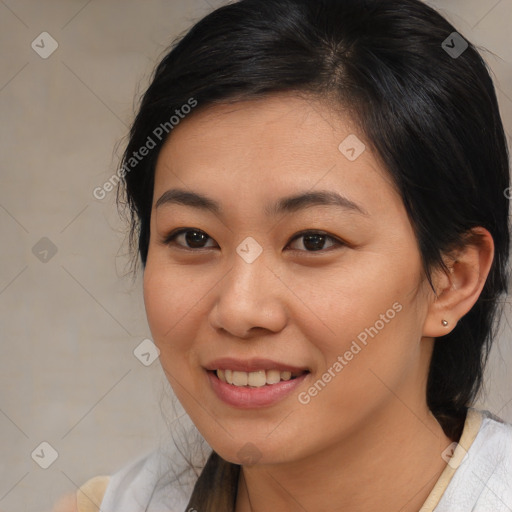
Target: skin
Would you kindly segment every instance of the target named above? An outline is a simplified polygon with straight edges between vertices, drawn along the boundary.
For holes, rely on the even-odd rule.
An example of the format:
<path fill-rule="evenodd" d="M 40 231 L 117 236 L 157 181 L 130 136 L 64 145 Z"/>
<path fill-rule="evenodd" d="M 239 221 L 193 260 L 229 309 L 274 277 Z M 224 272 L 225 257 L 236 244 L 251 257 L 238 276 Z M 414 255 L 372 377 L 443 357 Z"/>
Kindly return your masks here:
<path fill-rule="evenodd" d="M 59 499 L 52 508 L 52 512 L 79 512 L 78 509 L 77 502 L 76 493 L 69 493 Z"/>
<path fill-rule="evenodd" d="M 379 160 L 348 114 L 334 112 L 323 102 L 280 93 L 260 100 L 212 107 L 195 113 L 176 126 L 160 153 L 156 167 L 149 249 L 144 276 L 144 298 L 149 325 L 166 375 L 181 403 L 209 444 L 223 459 L 240 464 L 239 450 L 249 442 L 256 447 L 257 463 L 242 468 L 236 512 L 278 510 L 287 511 L 418 511 L 446 465 L 440 454 L 452 443 L 426 405 L 426 383 L 432 348 L 478 300 L 493 258 L 493 240 L 486 230 L 478 228 L 483 240 L 448 257 L 450 273 L 433 272 L 437 298 L 425 280 L 416 239 L 401 200 Z M 211 389 L 203 366 L 224 355 L 239 358 L 263 357 L 311 370 L 299 389 L 276 405 L 258 409 L 238 409 L 221 402 Z M 276 217 L 266 216 L 264 206 L 285 196 L 317 189 L 335 191 L 357 204 L 366 214 L 333 206 L 315 206 Z M 395 302 L 403 307 L 306 406 L 298 401 L 298 393 L 307 391 L 366 328 L 372 327 Z M 155 203 L 172 187 L 200 193 L 219 202 L 224 212 L 218 215 L 191 206 Z M 169 244 L 162 242 L 172 230 L 184 227 L 206 232 L 205 248 L 187 249 L 184 234 Z M 305 228 L 327 233 L 345 244 L 327 238 L 323 250 L 311 251 L 297 234 Z M 350 134 L 356 134 L 367 148 L 355 161 L 349 161 L 337 147 Z M 235 250 L 247 236 L 253 237 L 264 250 L 254 262 L 246 263 Z"/>

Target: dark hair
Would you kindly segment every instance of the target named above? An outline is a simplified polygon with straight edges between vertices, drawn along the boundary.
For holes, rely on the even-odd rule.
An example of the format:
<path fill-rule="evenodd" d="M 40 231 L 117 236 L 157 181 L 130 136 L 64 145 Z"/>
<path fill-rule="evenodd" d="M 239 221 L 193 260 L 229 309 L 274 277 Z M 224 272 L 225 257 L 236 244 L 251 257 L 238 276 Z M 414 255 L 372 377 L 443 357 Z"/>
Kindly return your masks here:
<path fill-rule="evenodd" d="M 260 98 L 279 92 L 306 94 L 329 102 L 330 107 L 348 108 L 369 145 L 381 159 L 402 198 L 416 236 L 427 278 L 432 286 L 432 269 L 447 269 L 441 256 L 467 243 L 470 229 L 481 225 L 491 233 L 495 246 L 495 259 L 478 302 L 434 348 L 428 381 L 427 404 L 450 438 L 459 439 L 466 413 L 481 387 L 483 371 L 495 333 L 499 295 L 506 291 L 509 242 L 508 201 L 504 192 L 509 185 L 508 152 L 494 87 L 484 62 L 472 43 L 457 57 L 449 48 L 463 49 L 464 40 L 440 14 L 418 0 L 243 0 L 217 9 L 197 23 L 169 51 L 156 68 L 152 82 L 142 98 L 123 159 L 124 177 L 117 195 L 119 202 L 126 201 L 131 217 L 130 242 L 137 245 L 143 267 L 147 258 L 155 165 L 161 147 L 175 125 L 169 119 L 185 105 L 197 102 L 196 111 L 215 104 Z M 129 159 L 150 140 L 155 146 L 139 163 Z"/>

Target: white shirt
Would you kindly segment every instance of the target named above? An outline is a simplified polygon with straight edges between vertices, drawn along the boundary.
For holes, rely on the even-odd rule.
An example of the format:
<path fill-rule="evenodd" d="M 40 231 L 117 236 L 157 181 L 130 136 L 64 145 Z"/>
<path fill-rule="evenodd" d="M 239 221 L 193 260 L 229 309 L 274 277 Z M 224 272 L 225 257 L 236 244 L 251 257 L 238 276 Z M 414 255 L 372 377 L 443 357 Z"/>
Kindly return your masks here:
<path fill-rule="evenodd" d="M 461 438 L 453 455 L 422 508 L 419 512 L 512 512 L 512 425 L 504 422 L 487 411 L 469 409 Z M 198 475 L 177 452 L 172 453 L 159 450 L 155 450 L 126 466 L 111 476 L 101 504 L 101 512 L 185 512 Z"/>

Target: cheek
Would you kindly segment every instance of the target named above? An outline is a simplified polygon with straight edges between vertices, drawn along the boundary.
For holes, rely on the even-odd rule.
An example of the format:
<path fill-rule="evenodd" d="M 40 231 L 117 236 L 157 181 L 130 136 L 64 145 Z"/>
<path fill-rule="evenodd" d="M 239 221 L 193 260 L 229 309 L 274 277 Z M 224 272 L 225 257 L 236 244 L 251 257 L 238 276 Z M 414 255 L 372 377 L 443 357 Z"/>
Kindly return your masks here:
<path fill-rule="evenodd" d="M 188 411 L 194 404 L 194 400 L 191 396 L 200 396 L 197 387 L 197 364 L 194 351 L 192 350 L 198 324 L 197 315 L 205 314 L 201 309 L 201 288 L 200 283 L 195 282 L 188 277 L 180 274 L 176 269 L 169 269 L 167 264 L 158 265 L 148 259 L 145 271 L 143 284 L 146 313 L 153 340 L 160 351 L 160 363 L 167 378 L 180 402 Z"/>
<path fill-rule="evenodd" d="M 325 414 L 340 407 L 358 414 L 362 413 L 362 401 L 368 407 L 374 406 L 390 393 L 388 388 L 396 388 L 414 368 L 418 357 L 422 309 L 418 307 L 420 301 L 415 289 L 420 275 L 420 264 L 411 260 L 398 265 L 401 261 L 382 258 L 368 258 L 367 264 L 359 260 L 360 267 L 350 266 L 350 272 L 338 271 L 323 295 L 311 293 L 303 298 L 311 305 L 315 304 L 320 321 L 310 312 L 307 318 L 302 316 L 301 329 L 309 340 L 313 341 L 320 356 L 316 370 L 316 378 L 320 378 L 326 385 L 319 383 L 310 393 L 324 396 L 311 408 L 318 414 Z M 304 284 L 303 290 L 315 290 L 313 286 Z M 321 403 L 331 405 L 320 408 Z"/>
<path fill-rule="evenodd" d="M 199 279 L 195 279 L 166 264 L 148 260 L 144 274 L 144 300 L 148 322 L 154 341 L 163 353 L 169 350 L 178 351 L 186 348 L 186 340 L 192 339 L 186 333 L 190 328 L 191 320 L 201 311 L 201 299 L 204 294 L 204 289 Z"/>
<path fill-rule="evenodd" d="M 410 263 L 399 266 L 393 261 L 382 256 L 378 258 L 370 254 L 354 255 L 354 263 L 350 262 L 317 279 L 305 274 L 302 282 L 296 277 L 288 276 L 300 292 L 301 303 L 308 307 L 295 316 L 295 320 L 301 322 L 301 329 L 308 339 L 312 340 L 324 356 L 325 364 L 332 364 L 338 355 L 342 355 L 351 348 L 352 341 L 359 340 L 362 348 L 373 339 L 388 339 L 390 344 L 396 344 L 405 333 L 400 334 L 402 329 L 408 325 L 403 318 L 413 316 L 416 320 L 414 287 L 420 270 Z"/>
<path fill-rule="evenodd" d="M 171 285 L 170 280 L 163 274 L 156 269 L 149 261 L 144 274 L 144 302 L 148 321 L 155 343 L 160 345 L 167 332 L 172 328 L 172 319 L 175 317 L 177 304 L 176 295 L 176 283 Z"/>

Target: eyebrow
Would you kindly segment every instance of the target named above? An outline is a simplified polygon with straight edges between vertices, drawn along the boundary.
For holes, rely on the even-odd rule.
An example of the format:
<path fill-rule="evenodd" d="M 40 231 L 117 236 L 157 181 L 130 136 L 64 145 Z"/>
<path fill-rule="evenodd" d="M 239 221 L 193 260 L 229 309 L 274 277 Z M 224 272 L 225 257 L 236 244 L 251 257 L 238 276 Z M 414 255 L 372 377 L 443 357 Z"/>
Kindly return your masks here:
<path fill-rule="evenodd" d="M 325 190 L 309 191 L 290 196 L 284 197 L 272 204 L 266 206 L 264 210 L 267 216 L 277 216 L 283 213 L 292 213 L 313 206 L 333 206 L 364 215 L 368 215 L 368 213 L 364 208 L 340 194 L 336 192 Z M 181 189 L 170 189 L 163 193 L 157 201 L 154 208 L 157 209 L 161 206 L 171 204 L 177 204 L 197 208 L 205 211 L 209 211 L 220 216 L 223 212 L 221 205 L 216 201 L 201 194 Z"/>

